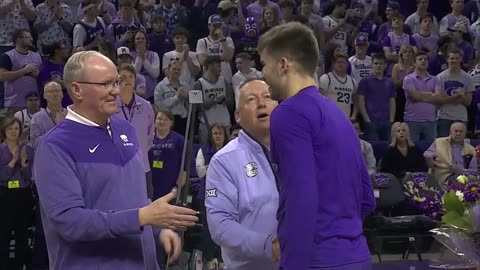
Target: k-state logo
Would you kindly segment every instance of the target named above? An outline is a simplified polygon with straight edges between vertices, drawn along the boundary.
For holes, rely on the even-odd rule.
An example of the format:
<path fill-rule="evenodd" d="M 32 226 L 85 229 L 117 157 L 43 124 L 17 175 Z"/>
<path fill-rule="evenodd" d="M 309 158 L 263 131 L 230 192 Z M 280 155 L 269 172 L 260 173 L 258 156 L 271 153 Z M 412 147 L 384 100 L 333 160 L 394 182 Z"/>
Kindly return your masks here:
<path fill-rule="evenodd" d="M 258 172 L 258 167 L 256 163 L 254 162 L 250 162 L 244 166 L 246 171 L 246 176 L 250 178 L 257 176 Z"/>
<path fill-rule="evenodd" d="M 134 146 L 134 144 L 129 142 L 128 138 L 127 136 L 122 134 L 123 135 L 120 135 L 121 140 L 123 141 L 123 145 L 126 146 Z"/>

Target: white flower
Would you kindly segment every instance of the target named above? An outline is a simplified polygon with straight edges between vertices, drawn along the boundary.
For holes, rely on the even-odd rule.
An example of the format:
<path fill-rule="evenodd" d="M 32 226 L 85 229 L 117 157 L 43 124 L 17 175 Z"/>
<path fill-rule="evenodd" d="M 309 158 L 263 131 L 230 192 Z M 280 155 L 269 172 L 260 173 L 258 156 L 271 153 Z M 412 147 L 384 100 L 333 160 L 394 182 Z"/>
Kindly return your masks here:
<path fill-rule="evenodd" d="M 460 175 L 455 179 L 461 184 L 467 184 L 465 183 L 469 180 L 468 179 L 465 175 Z"/>
<path fill-rule="evenodd" d="M 456 191 L 455 195 L 456 195 L 461 202 L 465 201 L 464 200 L 464 196 L 463 192 L 459 191 Z"/>

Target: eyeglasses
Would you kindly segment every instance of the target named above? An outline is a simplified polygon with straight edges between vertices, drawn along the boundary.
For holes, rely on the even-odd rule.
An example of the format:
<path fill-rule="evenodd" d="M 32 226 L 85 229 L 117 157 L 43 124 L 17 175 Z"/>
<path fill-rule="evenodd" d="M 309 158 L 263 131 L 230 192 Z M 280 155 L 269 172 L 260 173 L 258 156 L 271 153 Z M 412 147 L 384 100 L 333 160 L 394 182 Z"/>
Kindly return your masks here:
<path fill-rule="evenodd" d="M 125 82 L 123 80 L 119 79 L 120 80 L 111 81 L 103 83 L 91 82 L 78 82 L 78 81 L 75 83 L 83 84 L 98 85 L 102 86 L 107 90 L 113 90 L 113 89 L 125 86 Z"/>

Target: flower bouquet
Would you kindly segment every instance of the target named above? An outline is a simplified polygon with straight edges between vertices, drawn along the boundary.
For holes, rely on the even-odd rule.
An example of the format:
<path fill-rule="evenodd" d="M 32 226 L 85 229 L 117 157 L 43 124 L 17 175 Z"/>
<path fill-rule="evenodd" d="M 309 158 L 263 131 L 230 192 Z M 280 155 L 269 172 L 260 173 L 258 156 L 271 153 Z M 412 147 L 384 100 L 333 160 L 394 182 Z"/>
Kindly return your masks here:
<path fill-rule="evenodd" d="M 441 227 L 430 231 L 434 234 L 434 238 L 457 255 L 462 256 L 468 263 L 462 267 L 480 267 L 480 184 L 476 175 L 460 175 L 444 187 L 444 191 L 424 187 L 415 183 L 408 183 L 405 185 L 407 198 L 416 205 L 421 212 L 434 220 L 441 221 Z M 446 266 L 445 269 L 455 269 Z"/>

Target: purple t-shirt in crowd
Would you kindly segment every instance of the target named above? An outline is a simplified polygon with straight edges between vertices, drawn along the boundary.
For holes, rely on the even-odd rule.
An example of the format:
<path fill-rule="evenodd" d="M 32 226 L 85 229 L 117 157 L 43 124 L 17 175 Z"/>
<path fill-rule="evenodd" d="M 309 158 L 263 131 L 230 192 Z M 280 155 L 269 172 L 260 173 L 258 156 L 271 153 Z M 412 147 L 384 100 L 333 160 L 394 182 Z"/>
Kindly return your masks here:
<path fill-rule="evenodd" d="M 389 100 L 396 97 L 396 90 L 393 81 L 389 78 L 385 77 L 381 80 L 373 75 L 362 79 L 359 83 L 357 93 L 359 95 L 364 96 L 365 100 L 365 105 L 367 113 L 370 119 L 374 123 L 385 122 L 389 122 L 390 111 Z"/>
<path fill-rule="evenodd" d="M 437 35 L 431 34 L 431 35 L 427 37 L 423 36 L 418 33 L 417 33 L 412 36 L 412 37 L 415 41 L 418 50 L 423 52 L 428 53 L 432 51 L 436 52 L 438 47 L 438 41 L 439 37 Z"/>
<path fill-rule="evenodd" d="M 148 154 L 152 174 L 153 194 L 153 199 L 162 197 L 170 192 L 175 185 L 180 171 L 181 162 L 184 143 L 184 137 L 178 133 L 171 130 L 165 139 L 161 139 L 156 136 L 154 137 L 153 144 Z"/>
<path fill-rule="evenodd" d="M 49 60 L 44 60 L 40 66 L 40 70 L 38 80 L 40 87 L 40 97 L 42 106 L 46 106 L 46 101 L 43 97 L 44 87 L 47 82 L 54 80 L 63 81 L 63 74 L 65 63 L 57 64 L 54 63 Z M 66 108 L 73 103 L 66 89 L 62 88 L 63 97 L 62 100 L 62 107 Z"/>
<path fill-rule="evenodd" d="M 404 120 L 407 121 L 417 122 L 421 122 L 436 121 L 436 106 L 430 103 L 413 101 L 409 96 L 407 91 L 410 89 L 414 89 L 419 92 L 426 92 L 433 93 L 437 90 L 442 90 L 440 82 L 437 77 L 433 76 L 429 74 L 425 77 L 419 77 L 415 71 L 405 77 L 403 83 L 403 88 L 405 92 L 406 96 L 406 102 L 404 114 Z"/>

